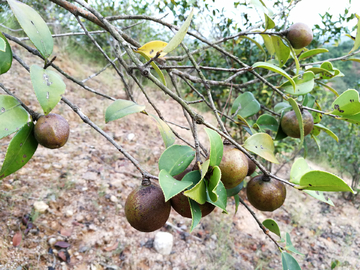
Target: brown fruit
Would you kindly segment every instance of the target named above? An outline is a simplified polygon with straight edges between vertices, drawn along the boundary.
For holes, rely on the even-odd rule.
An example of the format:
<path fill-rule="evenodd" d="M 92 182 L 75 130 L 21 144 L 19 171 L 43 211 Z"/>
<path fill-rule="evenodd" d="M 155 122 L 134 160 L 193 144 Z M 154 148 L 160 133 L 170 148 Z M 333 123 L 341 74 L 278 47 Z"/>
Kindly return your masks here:
<path fill-rule="evenodd" d="M 246 155 L 238 149 L 230 145 L 224 144 L 223 156 L 219 167 L 221 171 L 221 179 L 226 189 L 230 189 L 235 187 L 241 183 L 247 175 L 248 171 L 248 163 Z"/>
<path fill-rule="evenodd" d="M 247 197 L 252 206 L 259 210 L 264 211 L 273 211 L 282 206 L 285 200 L 286 196 L 286 189 L 285 185 L 281 182 L 270 178 L 263 175 L 257 175 L 250 180 L 246 187 Z"/>
<path fill-rule="evenodd" d="M 170 200 L 172 206 L 175 211 L 182 216 L 187 218 L 191 218 L 191 211 L 189 203 L 188 197 L 183 194 L 183 191 L 175 196 Z M 202 217 L 203 217 L 209 214 L 214 210 L 215 206 L 208 202 L 205 202 L 205 203 L 201 205 L 199 204 L 200 209 L 202 213 Z M 189 172 L 192 170 L 188 168 L 184 171 L 184 172 L 176 176 L 174 176 L 175 179 L 180 180 Z"/>
<path fill-rule="evenodd" d="M 59 148 L 63 146 L 67 142 L 69 135 L 69 125 L 65 118 L 64 119 L 61 115 L 49 113 L 51 114 L 41 116 L 37 121 L 34 129 L 34 133 L 35 137 L 39 144 L 43 145 L 45 147 L 52 149 Z"/>
<path fill-rule="evenodd" d="M 287 31 L 287 35 L 286 36 L 289 41 L 294 49 L 300 49 L 310 44 L 313 38 L 313 34 L 312 31 L 309 26 L 303 23 L 296 23 L 292 25 L 291 25 Z"/>
<path fill-rule="evenodd" d="M 132 191 L 127 198 L 125 205 L 125 215 L 127 219 L 131 226 L 140 231 L 145 232 L 151 232 L 156 230 L 160 228 L 165 224 L 168 219 L 170 214 L 171 206 L 170 201 L 165 202 L 165 199 L 161 188 L 153 184 L 147 185 L 141 185 Z"/>
<path fill-rule="evenodd" d="M 251 176 L 255 171 L 257 167 L 255 163 L 248 157 L 246 155 L 248 162 L 248 168 L 249 166 L 247 176 Z"/>
<path fill-rule="evenodd" d="M 299 123 L 296 116 L 295 111 L 290 111 L 286 113 L 285 114 L 281 120 L 281 127 L 287 136 L 295 138 L 300 138 L 300 130 Z M 303 110 L 302 115 L 304 127 L 304 136 L 310 134 L 313 128 L 314 124 L 313 118 L 311 113 L 306 110 Z"/>

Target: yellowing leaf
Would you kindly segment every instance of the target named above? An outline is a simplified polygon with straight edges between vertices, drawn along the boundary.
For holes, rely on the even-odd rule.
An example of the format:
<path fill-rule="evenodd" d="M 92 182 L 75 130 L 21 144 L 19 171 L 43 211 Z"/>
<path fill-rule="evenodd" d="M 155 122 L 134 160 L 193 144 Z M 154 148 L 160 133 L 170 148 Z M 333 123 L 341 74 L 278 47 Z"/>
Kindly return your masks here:
<path fill-rule="evenodd" d="M 166 55 L 168 53 L 162 51 L 167 45 L 167 43 L 162 41 L 156 40 L 158 41 L 151 41 L 145 44 L 136 50 L 135 51 L 136 53 L 140 53 L 144 54 L 150 58 L 155 57 L 158 52 L 161 51 L 160 57 L 162 57 Z"/>
<path fill-rule="evenodd" d="M 266 133 L 258 133 L 253 135 L 246 140 L 244 144 L 244 148 L 252 152 L 269 161 L 273 163 L 279 163 L 274 154 L 274 152 L 275 148 L 271 136 Z"/>

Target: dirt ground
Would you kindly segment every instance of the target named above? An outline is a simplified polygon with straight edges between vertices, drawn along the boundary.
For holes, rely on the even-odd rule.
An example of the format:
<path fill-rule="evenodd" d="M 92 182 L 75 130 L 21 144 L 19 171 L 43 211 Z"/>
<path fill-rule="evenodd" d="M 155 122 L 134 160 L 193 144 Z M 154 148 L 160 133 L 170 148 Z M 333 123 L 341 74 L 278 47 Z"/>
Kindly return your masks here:
<path fill-rule="evenodd" d="M 275 245 L 262 232 L 250 214 L 241 205 L 238 212 L 234 215 L 234 201 L 229 198 L 227 215 L 218 210 L 202 219 L 201 223 L 190 235 L 189 230 L 191 221 L 180 216 L 172 210 L 168 223 L 160 230 L 170 232 L 175 238 L 171 255 L 160 255 L 153 247 L 152 241 L 156 233 L 140 233 L 127 224 L 124 214 L 125 199 L 134 187 L 140 184 L 141 176 L 134 166 L 106 140 L 84 122 L 64 103 L 60 103 L 53 111 L 62 115 L 69 121 L 71 129 L 70 139 L 63 148 L 52 150 L 39 146 L 32 160 L 18 172 L 5 178 L 0 185 L 0 269 L 48 269 L 49 265 L 57 269 L 172 269 L 176 270 L 191 269 L 281 269 L 281 256 Z M 270 214 L 254 210 L 261 222 L 270 217 L 278 222 L 283 235 L 288 231 L 294 245 L 304 256 L 294 255 L 303 269 L 331 269 L 332 263 L 338 262 L 336 269 L 360 269 L 360 229 L 359 225 L 360 217 L 357 205 L 344 200 L 340 193 L 328 193 L 329 198 L 334 202 L 335 208 L 323 203 L 301 192 L 288 188 L 287 198 L 283 207 Z M 79 106 L 83 113 L 107 132 L 152 174 L 158 175 L 157 161 L 165 148 L 155 123 L 144 115 L 138 113 L 105 125 L 104 111 L 111 102 L 84 90 L 70 81 L 65 80 L 67 86 L 66 97 Z M 28 72 L 14 60 L 11 72 L 0 76 L 0 81 L 35 111 L 41 112 L 32 89 Z M 90 87 L 118 98 L 123 98 L 123 87 L 112 71 L 107 71 L 87 83 Z M 157 90 L 149 90 L 150 96 L 157 101 L 161 110 L 168 120 L 180 124 L 186 125 L 180 106 Z M 76 78 L 83 79 L 102 68 L 80 63 L 80 59 L 72 59 L 60 53 L 55 63 Z M 41 62 L 17 46 L 13 46 L 14 52 L 29 65 Z M 44 214 L 33 212 L 34 202 L 44 201 L 50 207 Z M 26 226 L 21 222 L 23 215 L 31 215 L 34 227 L 25 235 Z M 10 137 L 0 140 L 0 162 L 4 159 Z M 138 103 L 146 105 L 147 110 L 152 110 L 138 89 L 134 89 Z M 19 247 L 13 247 L 13 237 L 20 229 L 23 235 Z M 278 175 L 289 179 L 290 166 L 285 166 Z M 179 133 L 190 138 L 186 130 L 173 126 Z M 51 247 L 51 241 L 62 241 L 59 247 Z M 245 192 L 241 191 L 240 195 L 247 203 Z M 206 137 L 202 131 L 201 137 L 206 146 Z M 204 117 L 211 118 L 206 112 Z"/>

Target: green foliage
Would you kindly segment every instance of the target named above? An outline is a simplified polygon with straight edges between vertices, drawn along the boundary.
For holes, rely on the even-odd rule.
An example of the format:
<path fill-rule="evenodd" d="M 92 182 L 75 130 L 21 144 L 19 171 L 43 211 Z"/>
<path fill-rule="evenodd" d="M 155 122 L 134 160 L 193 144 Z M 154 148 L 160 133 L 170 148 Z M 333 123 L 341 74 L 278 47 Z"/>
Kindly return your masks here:
<path fill-rule="evenodd" d="M 27 112 L 21 105 L 18 100 L 11 96 L 4 95 L 0 95 L 0 120 L 1 126 L 0 135 L 0 139 L 9 135 L 19 130 L 22 126 L 28 122 L 29 116 Z"/>
<path fill-rule="evenodd" d="M 8 41 L 2 33 L 0 33 L 0 75 L 7 72 L 11 67 L 13 57 L 11 48 Z"/>
<path fill-rule="evenodd" d="M 145 110 L 145 106 L 143 105 L 139 105 L 131 101 L 118 99 L 119 100 L 114 101 L 111 105 L 107 107 L 105 114 L 105 122 L 107 123 L 121 118 L 133 113 L 141 112 L 141 111 Z"/>
<path fill-rule="evenodd" d="M 44 69 L 37 65 L 32 65 L 30 68 L 30 73 L 32 84 L 37 98 L 45 114 L 46 115 L 50 113 L 54 107 L 58 104 L 61 99 L 61 95 L 65 93 L 66 86 L 62 79 L 56 72 L 49 70 Z"/>
<path fill-rule="evenodd" d="M 15 172 L 21 168 L 31 159 L 37 148 L 38 144 L 35 138 L 33 133 L 34 125 L 33 123 L 28 123 L 24 125 L 12 139 L 10 143 L 3 163 L 0 172 L 0 180 L 9 175 Z"/>
<path fill-rule="evenodd" d="M 15 16 L 19 22 L 22 28 L 38 50 L 46 60 L 50 56 L 53 50 L 53 40 L 50 31 L 45 22 L 37 12 L 33 9 L 27 5 L 17 1 L 13 0 L 7 0 Z"/>

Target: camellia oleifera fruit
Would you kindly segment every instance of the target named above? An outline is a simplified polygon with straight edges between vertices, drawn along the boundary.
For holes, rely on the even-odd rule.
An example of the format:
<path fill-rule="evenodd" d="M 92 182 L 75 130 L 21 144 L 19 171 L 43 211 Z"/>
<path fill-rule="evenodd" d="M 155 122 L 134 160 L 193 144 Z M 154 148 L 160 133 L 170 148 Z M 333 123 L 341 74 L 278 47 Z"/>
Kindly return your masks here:
<path fill-rule="evenodd" d="M 255 163 L 247 156 L 246 155 L 248 162 L 248 171 L 247 176 L 251 176 L 255 171 L 257 167 Z"/>
<path fill-rule="evenodd" d="M 183 194 L 183 191 L 170 199 L 171 204 L 174 210 L 183 217 L 190 218 L 192 217 L 191 212 L 189 201 L 189 198 Z M 209 203 L 210 202 L 205 202 L 203 205 L 199 204 L 200 209 L 202 213 L 202 217 L 203 217 L 209 214 L 214 210 L 215 206 Z M 187 168 L 184 172 L 178 175 L 174 176 L 174 178 L 180 181 L 187 173 L 191 171 L 191 169 Z"/>
<path fill-rule="evenodd" d="M 300 49 L 310 44 L 313 38 L 313 34 L 312 31 L 308 25 L 299 22 L 294 24 L 290 26 L 287 32 L 286 36 L 289 41 L 294 49 Z"/>
<path fill-rule="evenodd" d="M 250 180 L 246 187 L 246 191 L 248 200 L 251 204 L 253 206 L 257 209 L 263 211 L 273 211 L 282 206 L 285 200 L 286 196 L 286 189 L 285 185 L 281 182 L 270 178 L 264 175 L 257 175 Z"/>
<path fill-rule="evenodd" d="M 165 198 L 162 191 L 160 187 L 149 182 L 143 182 L 143 184 L 136 188 L 131 192 L 127 198 L 125 205 L 125 215 L 128 221 L 132 227 L 142 232 L 151 232 L 156 230 L 160 228 L 165 224 L 168 219 L 170 214 L 171 206 L 170 201 L 165 202 Z"/>
<path fill-rule="evenodd" d="M 296 116 L 295 111 L 290 111 L 286 113 L 285 113 L 282 119 L 281 120 L 281 127 L 285 134 L 290 137 L 296 138 L 300 138 L 300 129 L 298 120 Z M 304 136 L 310 134 L 313 129 L 314 123 L 313 117 L 311 113 L 306 110 L 302 110 L 302 115 L 304 130 Z"/>
<path fill-rule="evenodd" d="M 246 155 L 241 151 L 233 146 L 232 145 L 224 144 L 223 156 L 219 167 L 221 171 L 221 179 L 226 189 L 230 189 L 235 187 L 241 183 L 247 175 L 248 171 L 248 163 Z"/>
<path fill-rule="evenodd" d="M 34 128 L 34 135 L 39 144 L 43 145 L 45 147 L 52 149 L 60 148 L 67 142 L 69 135 L 69 125 L 65 118 L 60 115 L 51 113 L 50 114 L 41 116 L 37 121 Z"/>

